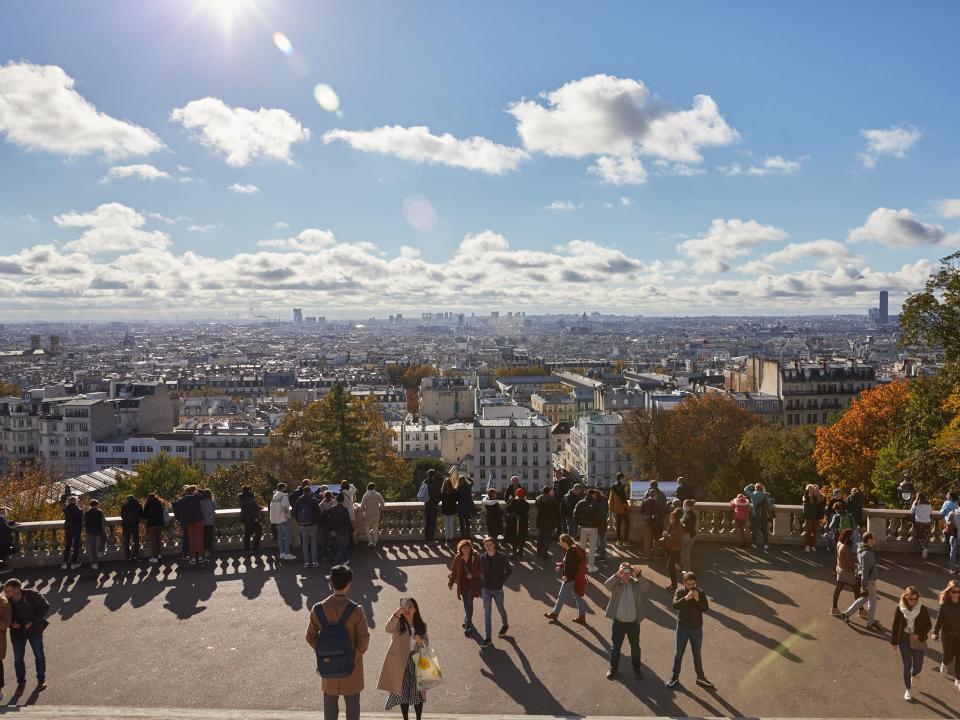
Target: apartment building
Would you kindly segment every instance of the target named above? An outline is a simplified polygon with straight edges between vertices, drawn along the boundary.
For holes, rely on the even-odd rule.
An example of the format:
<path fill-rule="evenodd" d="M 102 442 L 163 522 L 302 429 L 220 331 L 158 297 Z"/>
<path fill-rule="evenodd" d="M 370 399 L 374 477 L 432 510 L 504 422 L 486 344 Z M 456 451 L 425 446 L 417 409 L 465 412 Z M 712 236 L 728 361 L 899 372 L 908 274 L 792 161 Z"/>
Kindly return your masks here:
<path fill-rule="evenodd" d="M 94 445 L 94 463 L 97 468 L 103 469 L 112 467 L 126 469 L 130 469 L 162 453 L 191 462 L 193 452 L 193 434 L 188 432 L 173 432 L 148 435 L 135 435 L 127 438 L 107 440 Z"/>
<path fill-rule="evenodd" d="M 77 397 L 65 400 L 49 400 L 42 402 L 39 417 L 40 456 L 49 466 L 58 470 L 67 476 L 78 475 L 95 469 L 92 445 L 113 435 L 116 427 L 114 407 L 107 399 L 91 397 Z"/>
<path fill-rule="evenodd" d="M 513 475 L 517 475 L 528 489 L 535 491 L 548 484 L 552 474 L 550 458 L 551 446 L 551 423 L 539 414 L 525 418 L 478 419 L 474 424 L 474 448 L 473 452 L 475 478 L 482 487 L 504 489 Z"/>
<path fill-rule="evenodd" d="M 4 469 L 8 464 L 35 460 L 39 455 L 40 440 L 39 429 L 38 404 L 22 398 L 9 396 L 0 398 L 0 470 Z"/>
<path fill-rule="evenodd" d="M 530 398 L 531 409 L 536 413 L 545 417 L 553 424 L 562 422 L 571 423 L 576 419 L 575 400 L 570 394 L 556 392 L 558 393 L 533 393 Z"/>
<path fill-rule="evenodd" d="M 387 424 L 391 434 L 391 446 L 402 458 L 411 459 L 441 456 L 441 434 L 442 426 L 436 423 L 395 421 Z"/>
<path fill-rule="evenodd" d="M 269 428 L 244 421 L 224 421 L 215 423 L 204 423 L 195 427 L 193 438 L 193 451 L 192 462 L 201 468 L 205 474 L 211 474 L 218 466 L 227 468 L 252 458 L 254 451 L 266 445 L 268 441 Z"/>
<path fill-rule="evenodd" d="M 464 378 L 454 377 L 428 377 L 422 379 L 419 392 L 420 408 L 420 416 L 439 422 L 445 422 L 472 418 L 476 410 L 475 404 L 476 396 L 475 390 Z"/>
<path fill-rule="evenodd" d="M 593 413 L 579 417 L 570 431 L 569 441 L 563 456 L 563 466 L 577 474 L 581 482 L 591 486 L 606 487 L 612 485 L 618 472 L 622 472 L 628 476 L 632 475 L 631 457 L 624 447 L 620 432 L 624 417 L 618 413 Z"/>

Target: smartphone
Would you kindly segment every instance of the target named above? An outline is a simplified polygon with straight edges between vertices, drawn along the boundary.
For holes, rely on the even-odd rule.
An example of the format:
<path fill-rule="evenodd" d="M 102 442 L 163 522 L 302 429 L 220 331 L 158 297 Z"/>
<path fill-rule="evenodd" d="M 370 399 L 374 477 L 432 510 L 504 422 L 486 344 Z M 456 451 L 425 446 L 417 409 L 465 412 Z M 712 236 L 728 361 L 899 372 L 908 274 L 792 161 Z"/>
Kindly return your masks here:
<path fill-rule="evenodd" d="M 401 609 L 405 611 L 409 609 L 410 609 L 410 600 L 407 598 L 401 598 L 400 605 Z"/>

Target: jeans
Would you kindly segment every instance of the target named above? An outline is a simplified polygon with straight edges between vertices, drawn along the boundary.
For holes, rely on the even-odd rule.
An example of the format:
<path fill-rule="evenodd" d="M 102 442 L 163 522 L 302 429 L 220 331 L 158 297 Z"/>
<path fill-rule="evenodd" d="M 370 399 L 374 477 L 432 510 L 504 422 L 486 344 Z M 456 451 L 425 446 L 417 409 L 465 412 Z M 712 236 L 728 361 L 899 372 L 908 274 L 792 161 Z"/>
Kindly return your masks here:
<path fill-rule="evenodd" d="M 492 590 L 483 587 L 482 594 L 482 598 L 484 611 L 485 637 L 489 639 L 492 635 L 492 603 L 495 602 L 499 612 L 503 626 L 507 626 L 508 622 L 507 615 L 504 604 L 504 589 Z"/>
<path fill-rule="evenodd" d="M 769 522 L 767 519 L 762 520 L 755 515 L 751 515 L 751 527 L 753 543 L 756 546 L 764 546 L 768 544 Z"/>
<path fill-rule="evenodd" d="M 140 526 L 138 523 L 135 527 L 122 527 L 121 539 L 123 546 L 126 559 L 138 559 L 140 548 Z"/>
<path fill-rule="evenodd" d="M 694 537 L 686 533 L 681 537 L 680 561 L 682 569 L 686 572 L 692 571 L 692 549 L 694 542 Z"/>
<path fill-rule="evenodd" d="M 630 515 L 625 513 L 623 514 L 616 514 L 616 537 L 618 542 L 629 542 L 630 538 Z"/>
<path fill-rule="evenodd" d="M 949 566 L 955 570 L 958 566 L 958 556 L 960 556 L 960 543 L 957 535 L 953 535 L 948 538 L 949 544 Z"/>
<path fill-rule="evenodd" d="M 202 520 L 201 521 L 188 524 L 186 529 L 188 534 L 190 558 L 194 560 L 201 560 L 204 556 L 204 526 Z"/>
<path fill-rule="evenodd" d="M 671 587 L 676 587 L 677 583 L 677 569 L 680 565 L 681 555 L 679 550 L 670 550 L 665 550 L 667 557 L 667 563 L 669 575 L 671 583 Z"/>
<path fill-rule="evenodd" d="M 349 536 L 345 533 L 337 533 L 333 538 L 334 546 L 336 550 L 335 559 L 336 564 L 345 564 L 347 561 L 347 553 L 349 545 Z"/>
<path fill-rule="evenodd" d="M 643 520 L 643 538 L 644 554 L 648 560 L 654 557 L 654 541 L 660 537 L 656 532 L 656 524 L 648 520 Z"/>
<path fill-rule="evenodd" d="M 943 657 L 942 662 L 949 673 L 950 665 L 960 654 L 960 636 L 951 634 L 944 631 L 940 637 L 942 643 L 943 653 Z M 955 664 L 955 670 L 960 668 L 960 659 Z"/>
<path fill-rule="evenodd" d="M 437 522 L 437 504 L 430 501 L 424 502 L 424 511 L 425 521 L 424 536 L 426 541 L 433 541 L 435 537 Z"/>
<path fill-rule="evenodd" d="M 244 550 L 249 552 L 252 539 L 254 549 L 259 551 L 262 532 L 261 523 L 257 520 L 252 521 L 244 521 L 244 532 L 243 536 Z"/>
<path fill-rule="evenodd" d="M 816 546 L 817 532 L 820 525 L 819 521 L 815 519 L 805 519 L 804 536 L 805 546 L 812 547 Z"/>
<path fill-rule="evenodd" d="M 623 622 L 613 619 L 610 653 L 610 666 L 615 672 L 618 668 L 621 655 L 621 649 L 624 638 L 628 639 L 631 651 L 631 662 L 634 671 L 639 671 L 641 667 L 641 651 L 639 641 L 640 627 L 638 622 Z"/>
<path fill-rule="evenodd" d="M 105 536 L 101 533 L 92 533 L 88 532 L 86 538 L 86 547 L 90 562 L 93 563 L 97 563 L 99 558 L 99 554 L 103 552 L 105 545 Z"/>
<path fill-rule="evenodd" d="M 472 532 L 471 528 L 472 516 L 470 513 L 462 513 L 459 515 L 460 537 L 466 539 L 471 537 Z"/>
<path fill-rule="evenodd" d="M 318 553 L 318 529 L 316 525 L 300 525 L 300 532 L 303 555 L 303 560 L 305 564 L 311 562 L 318 563 L 320 559 Z"/>
<path fill-rule="evenodd" d="M 567 529 L 567 533 L 571 535 L 574 538 L 578 538 L 580 529 L 575 520 L 572 516 L 567 519 L 568 526 Z"/>
<path fill-rule="evenodd" d="M 911 689 L 912 683 L 912 678 L 920 674 L 923 664 L 924 654 L 924 650 L 912 650 L 910 646 L 910 635 L 906 632 L 902 632 L 899 642 L 899 646 L 903 667 L 903 679 L 906 690 Z"/>
<path fill-rule="evenodd" d="M 291 529 L 289 521 L 285 521 L 276 524 L 277 542 L 279 555 L 291 555 Z"/>
<path fill-rule="evenodd" d="M 672 673 L 672 677 L 679 677 L 683 655 L 684 655 L 688 641 L 690 645 L 693 657 L 695 671 L 698 678 L 704 677 L 701 653 L 703 634 L 702 628 L 687 627 L 678 625 L 676 631 L 676 652 L 673 665 Z"/>
<path fill-rule="evenodd" d="M 332 538 L 332 533 L 330 528 L 325 522 L 319 529 L 319 541 L 321 554 L 327 557 L 332 557 L 334 549 L 334 544 Z"/>
<path fill-rule="evenodd" d="M 596 552 L 598 536 L 597 528 L 580 527 L 580 543 L 585 551 L 588 567 L 588 571 L 592 572 L 596 571 Z"/>
<path fill-rule="evenodd" d="M 464 608 L 464 622 L 468 628 L 472 628 L 473 624 L 474 598 L 472 590 L 468 589 L 462 596 L 462 600 Z"/>
<path fill-rule="evenodd" d="M 212 554 L 215 540 L 215 525 L 209 525 L 205 524 L 203 532 L 204 534 L 204 549 L 206 554 L 208 555 Z"/>
<path fill-rule="evenodd" d="M 443 515 L 444 539 L 449 542 L 454 540 L 456 536 L 456 531 L 457 515 Z"/>
<path fill-rule="evenodd" d="M 582 617 L 586 615 L 586 605 L 583 598 L 575 593 L 574 581 L 569 580 L 562 582 L 560 590 L 558 594 L 556 602 L 552 611 L 556 616 L 560 611 L 572 592 L 577 607 L 579 616 Z"/>
<path fill-rule="evenodd" d="M 876 581 L 864 581 L 862 587 L 862 591 L 864 594 L 853 602 L 846 612 L 849 615 L 867 605 L 868 620 L 868 624 L 875 622 L 876 609 L 878 596 L 876 584 Z"/>
<path fill-rule="evenodd" d="M 18 684 L 26 683 L 25 648 L 28 641 L 34 654 L 36 674 L 38 681 L 44 681 L 46 668 L 43 640 L 43 633 L 37 633 L 28 637 L 26 632 L 22 630 L 15 630 L 11 629 L 10 634 L 11 642 L 13 647 L 15 672 Z"/>
<path fill-rule="evenodd" d="M 74 533 L 65 533 L 64 544 L 64 552 L 63 559 L 64 563 L 76 563 L 80 546 L 81 536 L 79 532 Z"/>
<path fill-rule="evenodd" d="M 608 525 L 606 519 L 597 530 L 597 554 L 599 558 L 603 558 L 606 554 Z"/>
<path fill-rule="evenodd" d="M 339 712 L 339 696 L 324 693 L 324 701 L 323 714 L 324 720 L 338 720 Z M 360 716 L 360 695 L 358 694 L 344 696 L 346 712 L 346 720 L 359 720 Z"/>

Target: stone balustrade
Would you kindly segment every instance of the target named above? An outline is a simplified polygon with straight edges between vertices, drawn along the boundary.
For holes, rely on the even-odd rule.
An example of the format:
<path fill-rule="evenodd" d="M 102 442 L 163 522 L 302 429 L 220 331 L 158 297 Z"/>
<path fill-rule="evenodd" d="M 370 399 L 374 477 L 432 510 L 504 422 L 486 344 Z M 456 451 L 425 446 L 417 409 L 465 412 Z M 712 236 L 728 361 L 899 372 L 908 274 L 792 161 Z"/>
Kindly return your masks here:
<path fill-rule="evenodd" d="M 62 562 L 63 540 L 63 521 L 21 522 L 14 531 L 18 550 L 7 559 L 10 567 L 29 567 L 58 565 Z M 880 551 L 917 551 L 912 536 L 912 522 L 908 510 L 865 509 L 866 529 L 878 536 Z M 422 540 L 424 521 L 423 505 L 419 502 L 387 503 L 380 518 L 380 542 L 405 542 Z M 696 505 L 699 521 L 698 541 L 734 543 L 740 541 L 728 503 L 703 502 Z M 804 525 L 802 507 L 794 505 L 777 505 L 771 521 L 769 543 L 777 545 L 802 545 Z M 214 550 L 242 550 L 243 527 L 239 509 L 216 510 Z M 120 517 L 108 517 L 106 523 L 107 544 L 102 559 L 106 561 L 122 559 Z M 173 521 L 164 531 L 164 555 L 179 555 L 181 534 L 178 523 Z M 631 541 L 642 542 L 643 524 L 637 505 L 631 507 Z M 261 523 L 263 531 L 260 547 L 274 547 L 276 543 L 265 508 Z M 943 553 L 945 540 L 942 527 L 937 523 L 930 539 L 930 553 Z M 355 530 L 357 542 L 366 541 L 366 525 L 362 510 L 357 506 Z M 474 535 L 486 534 L 484 518 L 478 501 L 472 528 Z M 529 524 L 531 538 L 536 537 L 536 509 L 531 501 Z M 607 533 L 610 538 L 615 534 L 614 518 L 610 515 Z M 299 533 L 293 520 L 293 546 L 299 546 Z M 442 538 L 442 524 L 438 516 L 437 538 Z M 934 521 L 940 521 L 939 513 L 933 512 Z M 146 547 L 140 556 L 146 556 L 150 550 Z M 141 531 L 141 541 L 145 543 L 145 534 Z M 86 552 L 82 545 L 80 560 Z"/>

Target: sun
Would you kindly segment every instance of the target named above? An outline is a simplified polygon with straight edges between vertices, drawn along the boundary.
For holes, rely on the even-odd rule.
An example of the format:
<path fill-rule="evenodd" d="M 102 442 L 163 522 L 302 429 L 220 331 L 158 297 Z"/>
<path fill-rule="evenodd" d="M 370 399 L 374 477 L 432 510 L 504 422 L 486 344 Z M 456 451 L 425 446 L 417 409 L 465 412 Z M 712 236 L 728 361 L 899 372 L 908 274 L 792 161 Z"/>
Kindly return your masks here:
<path fill-rule="evenodd" d="M 236 30 L 242 30 L 252 19 L 264 24 L 266 20 L 264 16 L 264 7 L 270 0 L 196 0 L 191 19 L 204 21 L 216 25 L 224 35 L 230 37 Z"/>

